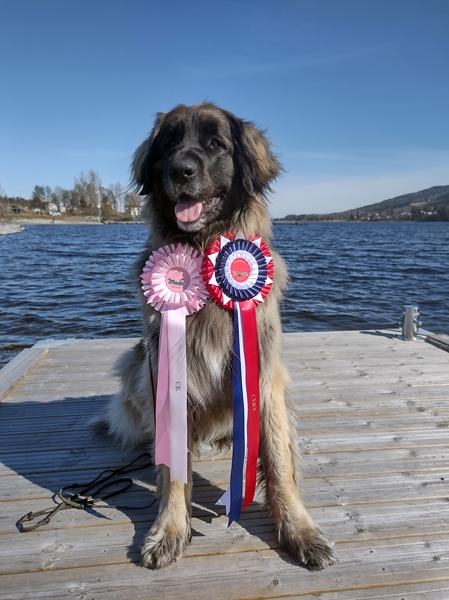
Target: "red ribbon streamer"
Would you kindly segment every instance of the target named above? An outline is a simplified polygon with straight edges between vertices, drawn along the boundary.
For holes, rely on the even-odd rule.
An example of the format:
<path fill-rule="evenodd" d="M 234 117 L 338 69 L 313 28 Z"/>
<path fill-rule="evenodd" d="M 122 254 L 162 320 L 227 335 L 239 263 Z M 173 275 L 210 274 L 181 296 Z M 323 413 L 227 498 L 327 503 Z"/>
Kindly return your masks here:
<path fill-rule="evenodd" d="M 246 477 L 245 495 L 243 508 L 246 508 L 253 500 L 255 492 L 257 476 L 257 465 L 259 446 L 260 398 L 258 337 L 256 313 L 254 301 L 252 299 L 238 303 L 241 311 L 245 361 L 246 369 L 246 386 L 248 405 L 247 440 L 248 445 L 247 452 Z"/>

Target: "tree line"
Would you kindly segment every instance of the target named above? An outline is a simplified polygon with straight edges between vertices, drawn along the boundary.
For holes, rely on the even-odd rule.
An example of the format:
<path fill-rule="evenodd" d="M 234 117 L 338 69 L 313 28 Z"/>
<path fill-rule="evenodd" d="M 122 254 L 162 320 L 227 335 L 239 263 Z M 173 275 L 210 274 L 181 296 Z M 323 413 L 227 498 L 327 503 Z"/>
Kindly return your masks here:
<path fill-rule="evenodd" d="M 299 222 L 308 221 L 421 221 L 449 221 L 449 193 L 443 197 L 442 202 L 432 203 L 423 203 L 395 209 L 389 208 L 377 212 L 360 209 L 345 211 L 339 213 L 319 214 L 304 214 L 298 215 L 294 214 L 288 215 L 282 220 L 287 221 Z"/>
<path fill-rule="evenodd" d="M 421 208 L 413 206 L 411 208 L 411 220 L 416 221 L 442 221 L 449 222 L 449 203 L 442 203 L 433 206 L 426 210 L 424 210 Z"/>
<path fill-rule="evenodd" d="M 5 212 L 34 211 L 35 213 L 85 215 L 98 215 L 100 211 L 103 216 L 113 216 L 113 214 L 125 214 L 136 217 L 140 210 L 141 200 L 140 196 L 130 193 L 118 182 L 104 187 L 98 174 L 91 169 L 88 174 L 81 173 L 79 177 L 74 179 L 74 185 L 72 189 L 65 189 L 59 186 L 54 187 L 39 185 L 34 186 L 30 199 L 7 196 L 0 187 L 0 208 Z"/>

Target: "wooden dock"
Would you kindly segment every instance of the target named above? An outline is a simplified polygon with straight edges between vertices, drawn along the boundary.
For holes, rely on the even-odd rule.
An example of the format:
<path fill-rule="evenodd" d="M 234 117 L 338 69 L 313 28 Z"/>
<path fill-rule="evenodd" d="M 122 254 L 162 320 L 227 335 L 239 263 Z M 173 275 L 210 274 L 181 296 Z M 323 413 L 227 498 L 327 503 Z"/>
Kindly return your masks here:
<path fill-rule="evenodd" d="M 91 480 L 104 469 L 122 466 L 139 454 L 123 454 L 106 440 L 90 436 L 85 423 L 117 389 L 117 381 L 109 374 L 114 359 L 134 342 L 130 339 L 82 340 L 40 344 L 19 354 L 0 374 L 0 599 L 145 600 L 151 599 L 220 600 L 253 599 L 351 600 L 360 599 L 407 600 L 449 600 L 449 353 L 422 341 L 404 342 L 391 332 L 345 332 L 285 334 L 284 355 L 294 383 L 294 396 L 298 409 L 298 442 L 304 455 L 305 501 L 316 521 L 334 542 L 339 562 L 322 572 L 310 572 L 291 561 L 284 551 L 277 549 L 274 522 L 256 502 L 244 513 L 240 525 L 228 526 L 222 509 L 214 504 L 229 483 L 230 456 L 208 457 L 195 463 L 193 539 L 179 563 L 159 571 L 146 570 L 139 563 L 139 543 L 156 515 L 156 504 L 145 510 L 137 508 L 152 501 L 155 481 L 153 467 L 137 473 L 134 487 L 111 502 L 138 507 L 122 509 L 68 510 L 60 513 L 46 526 L 34 532 L 19 533 L 16 523 L 23 514 L 52 506 L 51 496 L 70 483 Z"/>

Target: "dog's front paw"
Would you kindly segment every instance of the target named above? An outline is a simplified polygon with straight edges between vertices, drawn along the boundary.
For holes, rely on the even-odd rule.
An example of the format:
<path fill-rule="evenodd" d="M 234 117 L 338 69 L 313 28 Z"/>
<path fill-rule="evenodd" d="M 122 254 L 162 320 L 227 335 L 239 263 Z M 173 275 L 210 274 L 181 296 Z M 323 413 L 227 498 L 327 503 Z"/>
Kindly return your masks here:
<path fill-rule="evenodd" d="M 292 558 L 303 564 L 310 570 L 321 570 L 337 561 L 331 545 L 322 534 L 318 527 L 299 532 L 289 524 L 285 524 L 280 528 L 279 535 L 280 543 Z"/>
<path fill-rule="evenodd" d="M 145 538 L 141 551 L 143 565 L 148 568 L 154 568 L 158 569 L 169 565 L 178 560 L 181 556 L 186 545 L 191 539 L 191 535 L 190 524 L 183 531 L 168 527 L 153 527 Z"/>

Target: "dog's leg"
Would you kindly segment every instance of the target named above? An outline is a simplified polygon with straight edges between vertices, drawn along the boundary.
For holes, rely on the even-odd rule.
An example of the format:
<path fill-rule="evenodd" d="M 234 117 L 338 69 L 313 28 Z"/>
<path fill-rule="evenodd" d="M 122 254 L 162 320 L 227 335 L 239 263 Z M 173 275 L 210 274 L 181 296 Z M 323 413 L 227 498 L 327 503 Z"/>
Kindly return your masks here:
<path fill-rule="evenodd" d="M 191 539 L 191 508 L 192 478 L 190 454 L 188 460 L 188 482 L 187 486 L 181 480 L 170 481 L 170 469 L 162 464 L 159 468 L 158 480 L 159 510 L 158 515 L 144 541 L 141 551 L 143 563 L 145 567 L 161 568 L 170 564 L 179 559 L 185 546 Z"/>
<path fill-rule="evenodd" d="M 301 499 L 298 487 L 298 460 L 294 435 L 294 430 L 290 421 L 286 405 L 286 396 L 287 378 L 282 366 L 278 365 L 271 377 L 264 378 L 261 388 L 261 422 L 260 455 L 266 489 L 267 505 L 271 510 L 277 523 L 279 542 L 292 558 L 302 563 L 312 570 L 319 570 L 333 563 L 335 559 L 331 547 L 307 511 Z"/>

